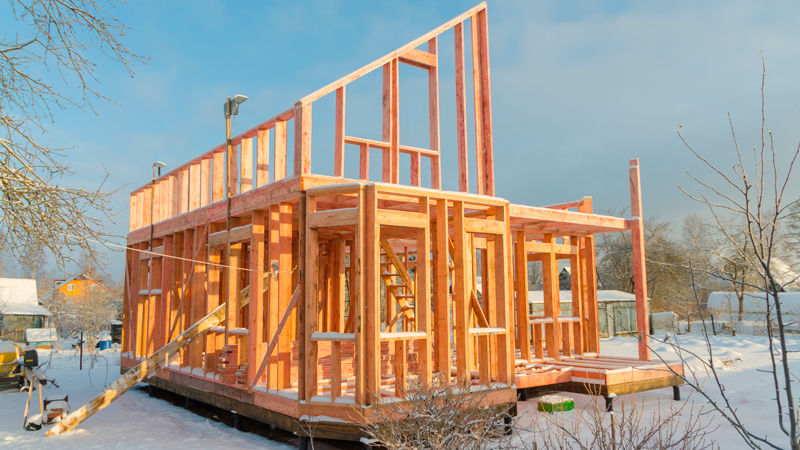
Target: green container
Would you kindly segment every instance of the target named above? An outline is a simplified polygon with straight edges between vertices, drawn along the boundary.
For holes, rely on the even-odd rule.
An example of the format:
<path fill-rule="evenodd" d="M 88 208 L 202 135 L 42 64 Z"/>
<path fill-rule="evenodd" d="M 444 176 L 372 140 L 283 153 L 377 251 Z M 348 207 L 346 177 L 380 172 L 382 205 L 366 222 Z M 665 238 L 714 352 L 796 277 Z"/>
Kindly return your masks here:
<path fill-rule="evenodd" d="M 570 398 L 556 395 L 549 395 L 539 399 L 538 404 L 538 410 L 549 413 L 569 411 L 574 410 L 574 400 Z"/>

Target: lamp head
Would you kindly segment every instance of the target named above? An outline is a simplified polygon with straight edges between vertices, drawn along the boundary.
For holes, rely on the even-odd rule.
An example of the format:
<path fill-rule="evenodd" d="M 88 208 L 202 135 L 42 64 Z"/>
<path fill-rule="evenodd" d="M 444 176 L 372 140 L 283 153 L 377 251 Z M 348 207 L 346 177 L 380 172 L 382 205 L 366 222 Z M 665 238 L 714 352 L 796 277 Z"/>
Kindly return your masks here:
<path fill-rule="evenodd" d="M 154 161 L 154 166 L 160 169 L 166 167 L 166 165 L 165 163 L 160 161 L 156 161 L 155 163 Z"/>
<path fill-rule="evenodd" d="M 233 99 L 229 99 L 225 102 L 224 107 L 224 112 L 227 116 L 228 114 L 232 115 L 238 115 L 238 109 L 240 104 L 248 100 L 248 97 L 243 95 L 236 95 Z"/>

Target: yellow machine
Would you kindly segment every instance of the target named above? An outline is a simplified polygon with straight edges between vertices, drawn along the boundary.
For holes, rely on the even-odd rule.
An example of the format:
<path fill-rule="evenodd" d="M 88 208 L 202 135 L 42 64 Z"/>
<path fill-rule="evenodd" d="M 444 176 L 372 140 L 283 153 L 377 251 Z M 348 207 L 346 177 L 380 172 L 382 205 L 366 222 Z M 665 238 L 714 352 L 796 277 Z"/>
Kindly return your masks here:
<path fill-rule="evenodd" d="M 20 346 L 13 342 L 4 341 L 0 341 L 0 376 L 8 376 L 12 374 L 19 364 L 19 358 L 24 354 Z"/>

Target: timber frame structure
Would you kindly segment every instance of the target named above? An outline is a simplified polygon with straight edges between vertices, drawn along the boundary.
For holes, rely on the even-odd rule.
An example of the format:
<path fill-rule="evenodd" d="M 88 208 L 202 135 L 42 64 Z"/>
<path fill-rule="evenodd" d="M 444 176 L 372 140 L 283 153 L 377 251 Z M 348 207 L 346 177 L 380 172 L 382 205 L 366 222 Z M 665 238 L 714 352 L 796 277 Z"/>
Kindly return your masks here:
<path fill-rule="evenodd" d="M 515 205 L 495 196 L 487 10 L 484 2 L 425 35 L 304 98 L 285 111 L 234 137 L 231 153 L 223 143 L 130 194 L 130 229 L 126 263 L 122 371 L 131 369 L 223 303 L 226 318 L 176 355 L 168 368 L 158 368 L 148 383 L 291 431 L 302 432 L 303 421 L 317 420 L 316 437 L 358 439 L 358 424 L 370 419 L 375 401 L 403 401 L 410 384 L 438 382 L 484 391 L 484 403 L 512 405 L 519 390 L 549 387 L 608 395 L 678 385 L 682 364 L 650 360 L 642 214 L 638 160 L 631 161 L 629 176 L 633 217 L 627 219 L 593 214 L 591 198 L 547 207 Z M 594 234 L 609 232 L 632 233 L 639 352 L 626 358 L 602 356 L 599 350 Z M 451 28 L 454 34 L 457 141 L 459 192 L 441 191 L 438 36 Z M 428 71 L 430 149 L 402 145 L 399 134 L 398 64 L 406 64 Z M 379 68 L 383 74 L 382 141 L 347 136 L 345 122 L 347 84 Z M 320 97 L 335 95 L 334 177 L 311 174 L 312 106 Z M 469 186 L 465 40 L 471 44 L 476 186 Z M 528 261 L 541 261 L 544 285 L 544 315 L 531 315 L 528 305 Z M 572 275 L 572 316 L 560 314 L 558 260 L 568 260 Z M 345 148 L 359 150 L 359 179 L 344 179 Z M 370 149 L 380 150 L 381 181 L 370 180 Z M 422 188 L 422 157 L 430 160 L 430 188 Z M 410 155 L 410 174 L 400 174 L 400 154 Z M 287 175 L 287 149 L 293 147 L 293 172 Z M 291 147 L 286 129 L 294 129 Z M 233 168 L 225 181 L 225 166 Z"/>

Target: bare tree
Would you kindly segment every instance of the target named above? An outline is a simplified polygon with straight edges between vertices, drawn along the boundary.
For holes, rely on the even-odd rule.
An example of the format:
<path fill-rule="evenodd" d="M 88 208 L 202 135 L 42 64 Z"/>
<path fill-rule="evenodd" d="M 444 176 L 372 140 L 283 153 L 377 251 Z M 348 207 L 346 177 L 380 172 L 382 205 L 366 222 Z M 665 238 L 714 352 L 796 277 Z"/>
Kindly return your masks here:
<path fill-rule="evenodd" d="M 103 183 L 94 191 L 67 187 L 59 184 L 73 172 L 63 159 L 68 149 L 50 147 L 43 136 L 47 132 L 46 123 L 53 120 L 53 112 L 73 107 L 92 110 L 91 100 L 106 98 L 96 90 L 97 81 L 94 76 L 95 63 L 92 58 L 102 55 L 120 64 L 132 75 L 132 66 L 146 60 L 127 49 L 120 40 L 128 29 L 110 13 L 118 1 L 81 0 L 77 2 L 64 0 L 8 0 L 6 7 L 0 8 L 0 14 L 16 19 L 17 34 L 3 36 L 0 42 L 0 178 L 2 185 L 0 200 L 0 250 L 6 250 L 19 260 L 23 260 L 25 255 L 45 248 L 55 255 L 57 264 L 72 260 L 72 251 L 78 249 L 90 254 L 96 262 L 100 256 L 91 246 L 94 241 L 104 242 L 111 236 L 103 230 L 101 217 L 111 218 L 110 193 L 103 191 Z M 63 86 L 57 90 L 55 84 L 59 79 L 40 78 L 41 73 L 58 75 Z M 70 85 L 78 86 L 80 95 L 74 96 L 65 93 Z"/>
<path fill-rule="evenodd" d="M 686 195 L 707 207 L 716 225 L 734 252 L 735 257 L 740 258 L 756 276 L 752 282 L 737 280 L 731 277 L 729 272 L 694 267 L 690 262 L 689 267 L 693 280 L 696 271 L 751 290 L 766 300 L 767 341 L 771 360 L 770 374 L 774 389 L 774 402 L 776 419 L 786 441 L 781 441 L 754 433 L 732 405 L 719 378 L 713 360 L 715 354 L 704 325 L 703 329 L 708 355 L 702 358 L 697 355 L 716 383 L 721 401 L 715 400 L 694 380 L 684 376 L 685 381 L 707 399 L 710 405 L 730 423 L 750 448 L 768 447 L 777 448 L 786 443 L 794 450 L 800 449 L 800 437 L 798 433 L 797 402 L 792 389 L 792 381 L 798 379 L 789 366 L 789 350 L 786 340 L 786 324 L 783 317 L 780 294 L 786 285 L 794 281 L 778 282 L 772 263 L 777 249 L 788 244 L 778 232 L 781 223 L 791 217 L 798 201 L 796 193 L 788 193 L 794 165 L 800 153 L 800 145 L 786 158 L 776 150 L 772 133 L 766 126 L 764 83 L 766 70 L 762 55 L 762 76 L 761 143 L 753 147 L 752 155 L 745 156 L 739 146 L 730 114 L 729 121 L 736 157 L 731 173 L 724 172 L 701 155 L 685 140 L 679 128 L 678 134 L 684 145 L 720 180 L 716 185 L 689 174 L 699 185 L 700 193 L 692 194 L 678 186 Z M 725 219 L 727 214 L 744 223 L 744 240 L 737 238 L 741 228 L 730 229 Z M 697 297 L 698 312 L 703 320 L 699 297 Z M 685 349 L 678 348 L 679 355 L 685 353 Z"/>

